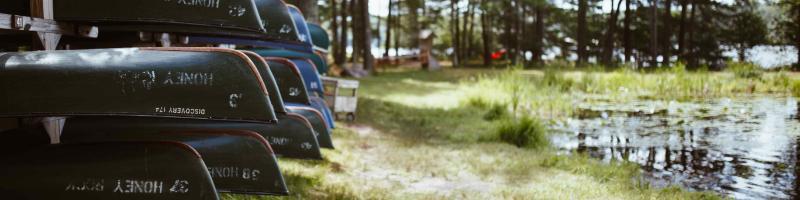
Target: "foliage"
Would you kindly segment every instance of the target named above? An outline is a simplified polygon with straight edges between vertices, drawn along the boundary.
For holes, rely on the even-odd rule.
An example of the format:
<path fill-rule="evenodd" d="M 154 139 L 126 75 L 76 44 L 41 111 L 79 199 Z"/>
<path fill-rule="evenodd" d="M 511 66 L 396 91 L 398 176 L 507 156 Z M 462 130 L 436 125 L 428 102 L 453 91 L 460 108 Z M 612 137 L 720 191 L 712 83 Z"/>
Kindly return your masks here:
<path fill-rule="evenodd" d="M 746 4 L 744 5 L 736 5 L 733 9 L 735 13 L 731 16 L 728 28 L 722 36 L 724 37 L 723 43 L 734 47 L 738 51 L 740 62 L 745 62 L 746 56 L 746 50 L 761 44 L 765 44 L 768 43 L 768 30 L 767 25 L 764 19 L 755 12 L 756 6 L 750 3 L 745 3 L 737 2 L 737 4 Z"/>
<path fill-rule="evenodd" d="M 498 138 L 502 141 L 519 147 L 532 148 L 545 148 L 548 144 L 548 139 L 546 133 L 546 127 L 540 120 L 530 116 L 524 116 L 519 119 L 511 119 L 503 121 L 497 129 Z"/>
<path fill-rule="evenodd" d="M 792 83 L 791 88 L 792 94 L 796 97 L 800 97 L 800 80 L 794 80 Z"/>
<path fill-rule="evenodd" d="M 758 45 L 798 45 L 800 5 L 797 0 L 779 0 L 775 2 L 743 1 L 673 1 L 659 2 L 654 9 L 652 3 L 623 0 L 608 2 L 593 0 L 573 0 L 562 3 L 540 0 L 491 1 L 485 0 L 392 0 L 393 19 L 390 23 L 387 16 L 375 16 L 378 26 L 373 27 L 374 36 L 381 39 L 381 46 L 385 46 L 387 32 L 392 31 L 389 47 L 411 50 L 419 47 L 418 33 L 422 30 L 432 30 L 438 35 L 434 42 L 434 55 L 445 59 L 457 56 L 462 63 L 483 61 L 485 55 L 504 50 L 508 53 L 496 59 L 488 59 L 486 63 L 518 63 L 519 57 L 528 66 L 539 66 L 545 62 L 564 60 L 575 61 L 578 34 L 585 36 L 588 61 L 596 63 L 606 60 L 607 55 L 614 55 L 610 63 L 603 63 L 613 67 L 628 65 L 645 67 L 650 58 L 671 55 L 670 60 L 685 62 L 690 69 L 706 66 L 712 69 L 721 69 L 727 60 L 736 57 L 723 53 L 729 50 L 737 50 L 741 58 L 746 57 L 746 50 Z M 331 3 L 351 0 L 331 0 L 320 4 L 323 20 L 331 21 Z M 583 2 L 585 14 L 578 14 L 576 7 L 579 2 Z M 626 61 L 620 54 L 627 54 L 635 60 Z M 578 21 L 586 21 L 579 34 Z M 651 20 L 654 12 L 660 15 L 655 21 Z M 348 13 L 346 8 L 339 7 L 343 13 Z M 766 37 L 779 34 L 781 37 Z M 654 50 L 653 42 L 658 42 Z"/>

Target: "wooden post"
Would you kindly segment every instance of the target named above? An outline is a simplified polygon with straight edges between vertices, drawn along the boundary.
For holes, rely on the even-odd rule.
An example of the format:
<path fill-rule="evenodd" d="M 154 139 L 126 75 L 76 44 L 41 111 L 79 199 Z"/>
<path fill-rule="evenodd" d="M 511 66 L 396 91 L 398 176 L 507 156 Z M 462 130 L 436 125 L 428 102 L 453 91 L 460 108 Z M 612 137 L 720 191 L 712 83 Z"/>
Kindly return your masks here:
<path fill-rule="evenodd" d="M 46 19 L 52 20 L 54 18 L 53 13 L 53 0 L 30 0 L 31 12 L 31 16 Z M 41 44 L 34 44 L 34 48 L 45 50 L 55 50 L 62 35 L 53 33 L 44 33 L 40 32 L 35 35 L 40 43 Z"/>

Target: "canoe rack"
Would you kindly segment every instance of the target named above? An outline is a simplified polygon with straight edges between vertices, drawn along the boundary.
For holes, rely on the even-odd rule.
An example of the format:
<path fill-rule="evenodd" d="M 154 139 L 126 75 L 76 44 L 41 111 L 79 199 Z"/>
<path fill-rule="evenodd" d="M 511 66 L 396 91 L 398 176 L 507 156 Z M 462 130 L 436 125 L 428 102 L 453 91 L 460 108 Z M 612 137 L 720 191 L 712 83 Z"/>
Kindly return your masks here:
<path fill-rule="evenodd" d="M 26 31 L 42 33 L 48 33 L 89 38 L 96 38 L 98 35 L 98 28 L 95 26 L 78 25 L 41 18 L 26 16 L 0 13 L 0 29 L 18 31 Z"/>
<path fill-rule="evenodd" d="M 30 12 L 32 16 L 28 16 L 0 13 L 0 30 L 36 32 L 36 35 L 41 43 L 40 45 L 33 44 L 39 46 L 45 50 L 55 50 L 62 35 L 90 38 L 97 38 L 100 30 L 95 26 L 77 25 L 53 20 L 53 0 L 30 0 Z"/>

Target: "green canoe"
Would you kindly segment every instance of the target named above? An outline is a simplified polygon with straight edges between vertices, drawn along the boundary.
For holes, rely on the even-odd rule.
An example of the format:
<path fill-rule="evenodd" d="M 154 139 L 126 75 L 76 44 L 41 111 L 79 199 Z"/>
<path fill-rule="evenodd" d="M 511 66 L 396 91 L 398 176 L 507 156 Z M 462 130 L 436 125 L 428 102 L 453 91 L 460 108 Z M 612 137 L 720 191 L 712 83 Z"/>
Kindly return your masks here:
<path fill-rule="evenodd" d="M 118 142 L 113 143 L 64 144 L 56 145 L 45 145 L 26 148 L 2 148 L 0 155 L 0 191 L 5 199 L 125 199 L 216 200 L 218 196 L 208 170 L 200 157 L 194 149 L 185 144 L 174 142 Z"/>

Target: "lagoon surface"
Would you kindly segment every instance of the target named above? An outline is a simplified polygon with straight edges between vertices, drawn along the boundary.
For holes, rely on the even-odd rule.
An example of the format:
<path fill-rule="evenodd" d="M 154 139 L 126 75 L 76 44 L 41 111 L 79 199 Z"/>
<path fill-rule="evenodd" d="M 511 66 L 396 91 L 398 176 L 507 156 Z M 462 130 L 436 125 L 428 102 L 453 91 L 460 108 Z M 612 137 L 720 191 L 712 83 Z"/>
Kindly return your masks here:
<path fill-rule="evenodd" d="M 715 192 L 738 199 L 787 199 L 800 198 L 800 166 L 800 122 L 798 115 L 798 101 L 792 98 L 761 96 L 749 96 L 731 99 L 721 99 L 687 102 L 644 100 L 624 103 L 614 102 L 596 102 L 577 105 L 575 117 L 555 126 L 551 140 L 556 147 L 567 153 L 580 152 L 605 161 L 625 160 L 637 163 L 641 166 L 645 179 L 652 185 L 659 187 L 678 185 L 691 190 Z"/>

